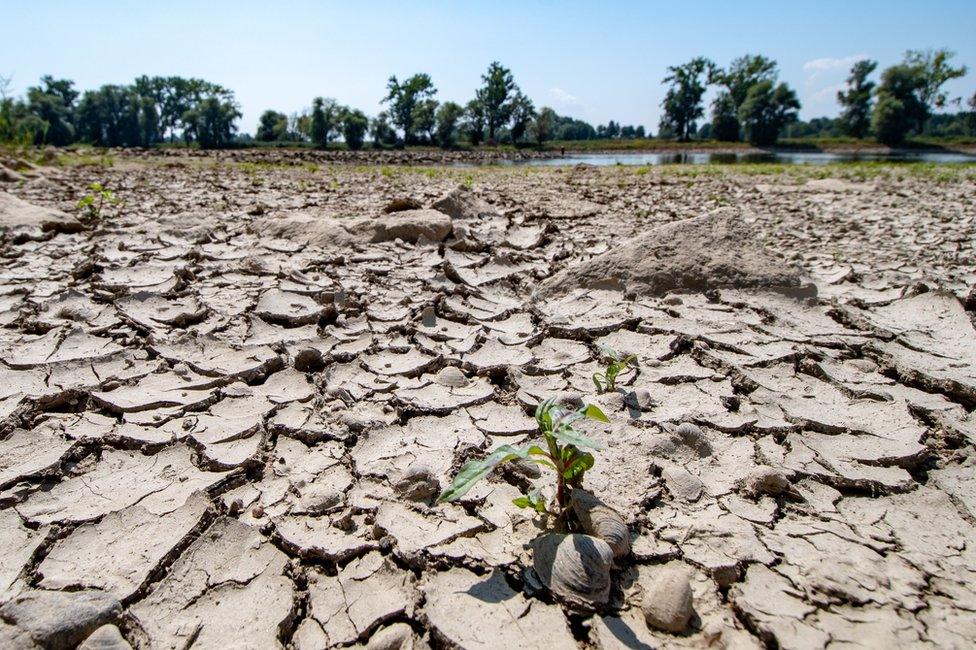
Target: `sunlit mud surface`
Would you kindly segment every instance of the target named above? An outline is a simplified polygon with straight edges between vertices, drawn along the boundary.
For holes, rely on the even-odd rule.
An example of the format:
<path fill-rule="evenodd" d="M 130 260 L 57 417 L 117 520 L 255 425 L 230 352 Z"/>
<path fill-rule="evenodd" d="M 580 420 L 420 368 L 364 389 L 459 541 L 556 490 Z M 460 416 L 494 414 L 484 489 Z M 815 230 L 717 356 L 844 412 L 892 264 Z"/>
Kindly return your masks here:
<path fill-rule="evenodd" d="M 0 643 L 3 647 L 228 648 L 367 646 L 373 648 L 910 647 L 967 647 L 976 636 L 976 416 L 976 295 L 976 174 L 968 167 L 829 166 L 821 168 L 433 168 L 323 165 L 257 152 L 248 155 L 71 157 L 34 169 L 0 158 L 13 171 L 0 186 L 0 546 Z M 535 431 L 533 408 L 549 396 L 601 406 L 612 422 L 580 426 L 603 446 L 584 485 L 626 522 L 631 547 L 584 599 L 553 592 L 533 550 L 548 523 L 510 501 L 550 478 L 518 462 L 485 480 L 455 504 L 434 504 L 462 463 L 500 445 L 525 443 Z M 639 358 L 614 391 L 597 396 L 591 376 L 601 369 L 601 344 Z M 74 206 L 97 180 L 125 203 L 105 203 L 96 219 Z"/>

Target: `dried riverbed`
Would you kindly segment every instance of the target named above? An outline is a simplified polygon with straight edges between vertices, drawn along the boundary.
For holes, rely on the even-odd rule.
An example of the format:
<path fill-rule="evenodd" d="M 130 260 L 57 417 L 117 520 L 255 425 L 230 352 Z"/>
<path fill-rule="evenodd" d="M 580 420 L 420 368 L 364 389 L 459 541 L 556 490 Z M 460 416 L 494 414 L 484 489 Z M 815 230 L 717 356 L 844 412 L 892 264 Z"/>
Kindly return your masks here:
<path fill-rule="evenodd" d="M 143 154 L 63 159 L 60 165 L 20 168 L 0 185 L 0 321 L 0 644 L 4 647 L 199 647 L 544 648 L 921 646 L 966 647 L 976 635 L 976 416 L 976 295 L 976 174 L 971 167 L 898 166 L 466 169 L 297 164 L 252 152 L 195 158 Z M 547 396 L 599 404 L 612 423 L 584 425 L 587 434 L 604 444 L 585 486 L 623 516 L 631 535 L 631 552 L 615 561 L 607 604 L 574 607 L 542 587 L 531 550 L 544 522 L 510 505 L 514 496 L 545 481 L 518 464 L 482 483 L 456 504 L 432 503 L 462 463 L 500 445 L 524 443 L 535 428 L 531 409 Z M 591 377 L 599 368 L 599 343 L 637 355 L 639 366 L 614 393 L 596 396 Z M 112 189 L 125 204 L 104 206 L 100 220 L 86 222 L 74 205 L 94 180 Z M 669 614 L 683 588 L 690 588 L 693 613 L 685 625 Z"/>

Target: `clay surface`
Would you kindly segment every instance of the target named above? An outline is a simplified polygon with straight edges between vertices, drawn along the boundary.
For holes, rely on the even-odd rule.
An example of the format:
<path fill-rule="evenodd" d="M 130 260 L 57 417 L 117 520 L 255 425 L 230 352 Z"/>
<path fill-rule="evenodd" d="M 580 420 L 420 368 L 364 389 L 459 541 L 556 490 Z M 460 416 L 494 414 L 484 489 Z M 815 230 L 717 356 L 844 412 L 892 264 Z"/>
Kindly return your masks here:
<path fill-rule="evenodd" d="M 972 299 L 976 277 L 976 176 L 964 167 L 934 174 L 907 166 L 796 168 L 426 168 L 341 165 L 346 153 L 267 151 L 113 153 L 114 164 L 94 166 L 66 155 L 62 166 L 4 178 L 0 208 L 0 646 L 15 648 L 554 648 L 967 647 L 976 636 L 976 334 Z M 568 404 L 596 403 L 612 420 L 579 427 L 602 445 L 576 507 L 588 527 L 563 536 L 511 500 L 552 480 L 535 466 L 512 462 L 452 505 L 434 502 L 465 460 L 533 439 L 535 405 L 553 395 Z M 597 394 L 591 376 L 601 371 L 602 345 L 638 358 L 610 393 Z M 94 223 L 79 221 L 75 203 L 95 179 L 123 198 Z M 466 152 L 366 152 L 360 162 L 471 162 Z"/>

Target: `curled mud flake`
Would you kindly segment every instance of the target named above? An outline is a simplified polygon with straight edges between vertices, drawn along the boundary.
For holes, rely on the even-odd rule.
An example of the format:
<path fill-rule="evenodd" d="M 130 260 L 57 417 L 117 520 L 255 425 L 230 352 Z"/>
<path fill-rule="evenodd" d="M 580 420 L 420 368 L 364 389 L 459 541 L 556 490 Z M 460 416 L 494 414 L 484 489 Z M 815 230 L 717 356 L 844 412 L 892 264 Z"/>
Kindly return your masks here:
<path fill-rule="evenodd" d="M 613 551 L 608 544 L 601 539 L 587 535 L 549 533 L 533 541 L 533 568 L 541 583 L 557 597 L 571 606 L 586 609 L 608 603 L 611 584 L 610 571 L 613 561 Z"/>

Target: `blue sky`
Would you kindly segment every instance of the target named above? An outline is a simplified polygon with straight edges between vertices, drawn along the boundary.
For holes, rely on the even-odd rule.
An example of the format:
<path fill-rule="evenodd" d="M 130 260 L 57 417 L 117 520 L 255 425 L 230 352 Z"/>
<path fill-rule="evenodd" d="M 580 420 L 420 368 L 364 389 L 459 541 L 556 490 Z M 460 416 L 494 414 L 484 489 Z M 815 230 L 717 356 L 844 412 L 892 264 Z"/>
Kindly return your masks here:
<path fill-rule="evenodd" d="M 779 61 L 781 78 L 795 87 L 803 104 L 802 118 L 837 114 L 835 94 L 853 60 L 864 55 L 879 60 L 882 67 L 896 62 L 907 48 L 949 47 L 957 52 L 956 62 L 976 68 L 976 0 L 860 0 L 699 2 L 508 0 L 457 2 L 412 0 L 396 2 L 227 2 L 217 1 L 112 2 L 97 0 L 75 3 L 36 0 L 5 3 L 0 31 L 0 75 L 14 75 L 13 90 L 18 95 L 45 73 L 74 79 L 81 89 L 108 83 L 128 83 L 138 74 L 199 76 L 234 89 L 244 112 L 240 130 L 253 133 L 259 114 L 268 107 L 290 113 L 307 107 L 315 95 L 328 96 L 375 115 L 388 77 L 428 71 L 439 91 L 438 100 L 469 100 L 489 62 L 496 59 L 512 69 L 517 83 L 537 103 L 597 123 L 644 124 L 656 131 L 666 67 L 702 54 L 723 65 L 742 53 L 763 53 Z M 952 95 L 971 96 L 976 89 L 976 71 L 946 87 Z"/>

